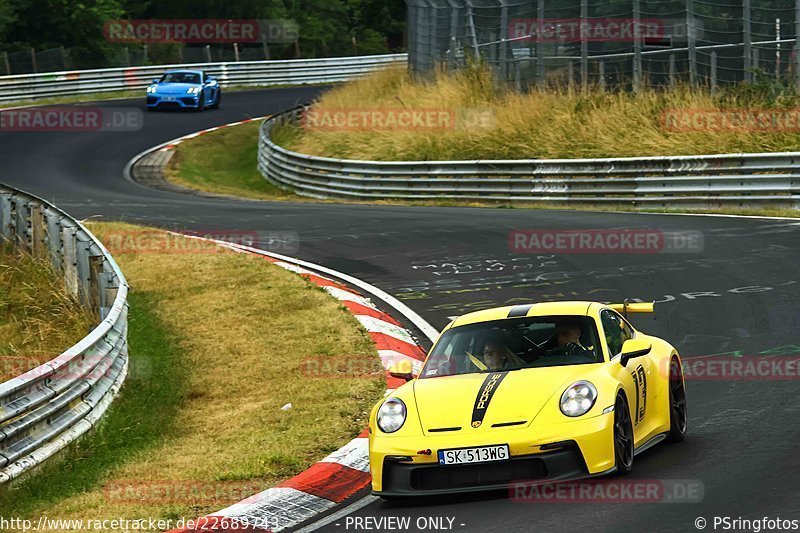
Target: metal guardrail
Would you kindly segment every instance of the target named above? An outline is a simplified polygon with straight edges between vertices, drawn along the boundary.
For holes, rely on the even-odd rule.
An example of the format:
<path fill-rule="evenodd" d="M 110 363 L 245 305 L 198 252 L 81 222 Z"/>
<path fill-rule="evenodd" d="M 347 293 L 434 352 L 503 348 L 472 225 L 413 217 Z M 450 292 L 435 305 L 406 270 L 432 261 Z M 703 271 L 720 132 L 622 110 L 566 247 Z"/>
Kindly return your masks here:
<path fill-rule="evenodd" d="M 94 426 L 115 397 L 126 377 L 128 365 L 127 342 L 127 283 L 121 271 L 107 250 L 82 224 L 48 202 L 12 188 L 0 185 L 0 238 L 42 259 L 48 259 L 65 281 L 65 290 L 96 316 L 98 324 L 86 337 L 54 359 L 0 384 L 0 483 L 7 482 L 51 456 Z"/>
<path fill-rule="evenodd" d="M 285 123 L 297 123 L 303 108 L 299 107 L 266 120 L 259 131 L 258 171 L 271 183 L 301 195 L 326 198 L 371 199 L 453 199 L 540 202 L 550 204 L 567 204 L 571 203 L 659 208 L 681 207 L 710 208 L 725 206 L 757 207 L 762 206 L 800 208 L 800 153 L 733 154 L 631 158 L 432 161 L 377 162 L 316 157 L 290 151 L 273 143 L 272 136 L 274 129 Z"/>
<path fill-rule="evenodd" d="M 0 102 L 78 94 L 97 93 L 137 89 L 143 90 L 166 70 L 174 68 L 189 69 L 201 69 L 218 78 L 221 86 L 255 86 L 321 84 L 345 81 L 368 73 L 378 68 L 391 64 L 405 63 L 407 54 L 395 54 L 336 58 L 195 64 L 184 64 L 57 72 L 38 74 L 6 76 L 0 77 Z"/>

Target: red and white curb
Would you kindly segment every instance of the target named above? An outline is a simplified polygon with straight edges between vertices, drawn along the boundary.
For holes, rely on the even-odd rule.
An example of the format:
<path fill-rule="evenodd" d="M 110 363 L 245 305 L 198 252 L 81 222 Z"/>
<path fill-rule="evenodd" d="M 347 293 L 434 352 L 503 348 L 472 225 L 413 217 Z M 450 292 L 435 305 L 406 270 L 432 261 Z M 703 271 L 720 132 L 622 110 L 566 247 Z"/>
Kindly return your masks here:
<path fill-rule="evenodd" d="M 179 137 L 159 146 L 158 148 L 149 150 L 150 151 L 166 151 L 175 149 L 178 145 L 187 140 L 191 139 L 216 131 L 227 128 L 265 119 L 272 115 L 266 115 L 264 116 L 256 117 L 226 124 L 206 129 Z"/>
<path fill-rule="evenodd" d="M 189 527 L 173 531 L 173 533 L 195 531 L 224 531 L 277 532 L 294 526 L 332 508 L 368 486 L 371 481 L 368 456 L 368 437 L 366 428 L 359 436 L 301 473 L 273 487 L 210 515 L 198 519 Z M 220 245 L 241 253 L 256 254 L 277 265 L 296 273 L 322 288 L 348 308 L 367 331 L 374 342 L 383 365 L 387 370 L 395 361 L 406 360 L 411 362 L 415 374 L 419 374 L 425 354 L 409 332 L 396 320 L 376 307 L 371 300 L 355 290 L 331 278 L 321 275 L 318 271 L 335 272 L 319 266 L 313 270 L 303 267 L 310 263 L 244 246 L 217 241 Z M 421 318 L 401 304 L 392 305 L 393 298 L 378 289 L 358 280 L 358 284 L 394 307 L 422 329 L 426 336 L 434 340 L 436 331 Z M 387 371 L 387 392 L 403 384 L 403 380 L 389 376 Z M 336 278 L 353 279 L 343 273 Z"/>

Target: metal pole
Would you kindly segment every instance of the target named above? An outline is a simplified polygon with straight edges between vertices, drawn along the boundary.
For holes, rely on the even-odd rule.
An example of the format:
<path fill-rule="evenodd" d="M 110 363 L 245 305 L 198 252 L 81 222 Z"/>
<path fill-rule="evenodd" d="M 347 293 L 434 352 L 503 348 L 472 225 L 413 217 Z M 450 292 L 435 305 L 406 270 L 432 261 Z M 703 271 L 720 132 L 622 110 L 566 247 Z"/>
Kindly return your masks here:
<path fill-rule="evenodd" d="M 7 51 L 3 51 L 3 56 L 6 74 L 10 75 L 11 73 L 10 63 Z"/>
<path fill-rule="evenodd" d="M 711 78 L 710 82 L 711 86 L 711 93 L 715 95 L 717 88 L 717 55 L 715 50 L 712 50 L 710 55 L 711 63 Z"/>
<path fill-rule="evenodd" d="M 690 85 L 695 86 L 697 81 L 696 45 L 694 11 L 694 0 L 686 0 L 687 32 L 687 39 L 689 62 Z"/>
<path fill-rule="evenodd" d="M 67 70 L 67 57 L 65 49 L 63 45 L 60 48 L 62 63 L 63 70 Z"/>
<path fill-rule="evenodd" d="M 240 56 L 239 52 L 238 43 L 235 43 L 234 41 L 233 45 L 235 62 L 239 62 L 240 60 Z"/>
<path fill-rule="evenodd" d="M 205 53 L 208 64 L 212 62 L 212 55 L 211 51 L 210 44 L 207 44 L 205 47 Z"/>
<path fill-rule="evenodd" d="M 456 4 L 454 0 L 450 0 L 451 17 L 450 24 L 450 40 L 449 51 L 450 49 L 449 64 L 450 68 L 454 70 L 457 68 L 456 55 L 459 46 L 458 43 L 458 4 Z"/>
<path fill-rule="evenodd" d="M 776 55 L 775 72 L 775 76 L 776 82 L 780 77 L 781 49 L 781 44 L 779 41 L 776 45 Z M 780 41 L 781 37 L 780 26 L 780 18 L 776 18 L 775 23 L 775 30 L 776 40 Z"/>
<path fill-rule="evenodd" d="M 598 69 L 599 85 L 601 90 L 605 90 L 606 86 L 605 73 L 605 64 L 603 60 L 599 60 Z"/>
<path fill-rule="evenodd" d="M 669 55 L 669 84 L 670 88 L 674 88 L 676 84 L 676 78 L 675 80 L 676 70 L 676 62 L 675 53 Z"/>
<path fill-rule="evenodd" d="M 544 21 L 544 0 L 537 0 L 536 39 L 537 65 L 537 78 L 539 83 L 543 84 L 545 80 L 545 69 L 544 60 L 543 41 L 541 37 L 541 31 Z"/>
<path fill-rule="evenodd" d="M 36 73 L 38 72 L 37 65 L 35 49 L 32 46 L 30 49 L 32 65 L 33 72 Z"/>
<path fill-rule="evenodd" d="M 633 0 L 634 43 L 633 79 L 633 86 L 634 92 L 640 92 L 642 81 L 642 49 L 641 28 L 641 23 L 640 4 L 639 0 Z"/>
<path fill-rule="evenodd" d="M 794 59 L 794 74 L 796 87 L 800 88 L 800 43 L 800 19 L 800 0 L 795 0 L 795 36 Z"/>
<path fill-rule="evenodd" d="M 753 82 L 752 63 L 752 51 L 751 18 L 751 9 L 750 0 L 743 0 L 743 30 L 744 52 L 744 78 L 746 82 Z"/>
<path fill-rule="evenodd" d="M 580 70 L 581 84 L 581 88 L 583 92 L 586 92 L 588 88 L 588 45 L 587 35 L 583 30 L 588 18 L 588 0 L 581 0 L 580 11 L 580 30 L 581 58 Z"/>
<path fill-rule="evenodd" d="M 501 12 L 501 28 L 500 33 L 501 39 L 499 51 L 500 53 L 500 73 L 502 81 L 505 82 L 508 80 L 507 63 L 508 41 L 507 43 L 508 33 L 508 9 L 505 0 L 500 0 Z"/>

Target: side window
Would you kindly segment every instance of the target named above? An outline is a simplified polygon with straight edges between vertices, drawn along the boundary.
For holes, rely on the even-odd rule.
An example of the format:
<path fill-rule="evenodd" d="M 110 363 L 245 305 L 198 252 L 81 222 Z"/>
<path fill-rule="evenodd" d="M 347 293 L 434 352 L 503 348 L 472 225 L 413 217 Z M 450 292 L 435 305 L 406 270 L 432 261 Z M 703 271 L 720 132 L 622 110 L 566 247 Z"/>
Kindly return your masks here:
<path fill-rule="evenodd" d="M 610 352 L 610 356 L 613 357 L 619 354 L 622 348 L 622 344 L 633 336 L 633 332 L 631 329 L 621 317 L 612 311 L 604 310 L 601 314 L 601 320 L 607 344 Z"/>

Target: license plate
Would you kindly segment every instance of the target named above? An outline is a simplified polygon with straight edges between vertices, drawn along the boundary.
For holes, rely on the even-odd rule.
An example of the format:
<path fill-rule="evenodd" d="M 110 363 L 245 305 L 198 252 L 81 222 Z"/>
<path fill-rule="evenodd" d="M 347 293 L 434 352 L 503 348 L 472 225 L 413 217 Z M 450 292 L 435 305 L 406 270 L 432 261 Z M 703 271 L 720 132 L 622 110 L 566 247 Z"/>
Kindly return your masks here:
<path fill-rule="evenodd" d="M 439 465 L 467 464 L 508 460 L 510 456 L 508 444 L 500 445 L 442 450 L 438 451 Z"/>

